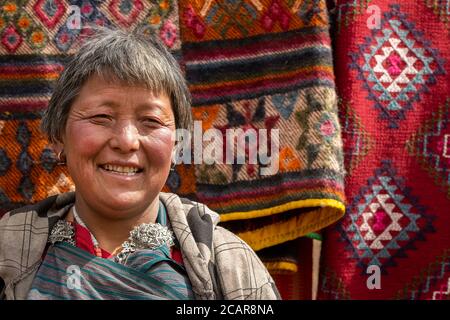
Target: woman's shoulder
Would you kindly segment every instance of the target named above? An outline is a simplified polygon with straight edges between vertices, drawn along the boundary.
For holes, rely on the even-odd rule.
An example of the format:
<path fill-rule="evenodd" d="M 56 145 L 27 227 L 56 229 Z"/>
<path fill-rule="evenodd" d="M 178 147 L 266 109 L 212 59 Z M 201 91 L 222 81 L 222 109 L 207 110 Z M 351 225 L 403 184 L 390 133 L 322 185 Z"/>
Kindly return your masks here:
<path fill-rule="evenodd" d="M 169 214 L 172 218 L 177 216 L 183 219 L 191 220 L 195 220 L 199 219 L 204 220 L 209 220 L 212 225 L 217 225 L 220 220 L 220 215 L 216 212 L 212 210 L 206 205 L 202 203 L 183 197 L 181 197 L 176 194 L 172 193 L 160 192 L 160 199 L 164 204 Z"/>
<path fill-rule="evenodd" d="M 7 285 L 17 281 L 34 272 L 39 264 L 47 242 L 49 231 L 53 223 L 60 219 L 67 210 L 68 205 L 74 201 L 74 194 L 60 194 L 45 199 L 36 203 L 15 209 L 6 213 L 0 220 L 0 261 L 4 262 L 0 267 L 0 276 Z"/>
<path fill-rule="evenodd" d="M 74 192 L 69 192 L 50 196 L 37 202 L 20 207 L 7 212 L 3 215 L 1 219 L 4 223 L 10 220 L 14 217 L 24 215 L 28 215 L 32 214 L 42 218 L 46 217 L 50 217 L 58 214 L 60 210 L 69 205 L 73 204 L 75 200 L 75 196 Z"/>
<path fill-rule="evenodd" d="M 171 193 L 166 193 L 160 192 L 160 198 L 168 210 L 171 221 L 174 217 L 186 221 L 194 235 L 199 228 L 198 233 L 203 235 L 207 233 L 214 234 L 210 242 L 214 241 L 216 246 L 227 244 L 234 245 L 238 245 L 248 250 L 252 250 L 245 242 L 232 232 L 219 225 L 220 221 L 220 215 L 216 212 L 210 209 L 207 205 L 185 198 L 179 197 L 178 195 Z"/>
<path fill-rule="evenodd" d="M 275 299 L 281 299 L 280 295 L 277 289 L 274 281 L 266 268 L 254 250 L 244 241 L 235 234 L 218 225 L 215 229 L 213 242 L 216 270 L 220 274 L 219 279 L 226 299 L 246 299 L 255 300 L 266 299 L 270 300 Z"/>
<path fill-rule="evenodd" d="M 48 238 L 49 231 L 53 224 L 61 218 L 68 210 L 69 205 L 74 202 L 74 195 L 70 193 L 66 193 L 53 196 L 32 204 L 12 210 L 4 214 L 0 221 L 0 261 L 2 255 L 12 261 L 23 261 L 25 255 L 28 262 L 34 260 L 29 258 L 32 251 L 39 258 L 39 251 L 44 248 Z M 27 269 L 31 265 L 22 265 L 22 269 Z"/>

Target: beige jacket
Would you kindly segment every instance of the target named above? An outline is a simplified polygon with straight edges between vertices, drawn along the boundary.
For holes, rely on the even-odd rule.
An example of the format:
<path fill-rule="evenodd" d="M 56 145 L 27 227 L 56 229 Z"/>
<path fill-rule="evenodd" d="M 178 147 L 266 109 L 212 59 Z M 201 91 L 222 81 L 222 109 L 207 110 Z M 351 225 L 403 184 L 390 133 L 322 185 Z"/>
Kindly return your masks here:
<path fill-rule="evenodd" d="M 181 198 L 174 194 L 166 193 L 160 193 L 160 198 L 166 207 L 169 220 L 174 233 L 179 243 L 187 272 L 197 299 L 249 299 L 253 300 L 266 299 L 280 299 L 280 296 L 272 278 L 260 260 L 251 248 L 234 234 L 217 225 L 220 216 L 204 205 Z M 26 299 L 41 260 L 48 238 L 49 232 L 54 224 L 66 214 L 74 203 L 75 193 L 66 193 L 50 197 L 38 203 L 8 212 L 3 217 L 0 222 L 0 299 Z M 5 284 L 1 287 L 2 279 Z"/>

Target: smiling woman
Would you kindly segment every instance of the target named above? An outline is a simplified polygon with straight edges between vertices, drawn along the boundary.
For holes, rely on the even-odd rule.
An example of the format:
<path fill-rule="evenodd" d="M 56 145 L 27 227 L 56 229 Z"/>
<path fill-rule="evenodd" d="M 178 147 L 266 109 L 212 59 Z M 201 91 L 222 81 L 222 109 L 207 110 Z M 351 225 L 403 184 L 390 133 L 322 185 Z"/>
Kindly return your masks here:
<path fill-rule="evenodd" d="M 129 232 L 124 226 L 125 220 L 134 225 L 137 222 L 155 221 L 159 202 L 157 196 L 165 183 L 170 169 L 172 152 L 174 145 L 175 122 L 170 100 L 165 93 L 155 94 L 149 89 L 142 86 L 108 82 L 95 74 L 87 81 L 74 101 L 68 115 L 66 127 L 60 142 L 56 142 L 56 149 L 64 150 L 68 169 L 77 188 L 76 206 L 82 215 L 83 221 L 92 226 L 91 230 L 103 244 L 103 248 L 111 252 L 122 243 L 122 239 L 127 237 Z M 109 236 L 112 230 L 115 237 Z"/>
<path fill-rule="evenodd" d="M 174 159 L 176 129 L 192 130 L 189 92 L 176 61 L 156 38 L 137 31 L 131 34 L 118 30 L 101 29 L 88 40 L 67 65 L 59 79 L 42 121 L 42 129 L 46 133 L 61 161 L 65 163 L 76 187 L 75 192 L 56 195 L 33 205 L 8 212 L 0 221 L 0 298 L 7 299 L 280 299 L 279 294 L 271 277 L 257 256 L 247 244 L 233 234 L 218 226 L 219 215 L 202 204 L 179 198 L 178 195 L 161 192 Z"/>

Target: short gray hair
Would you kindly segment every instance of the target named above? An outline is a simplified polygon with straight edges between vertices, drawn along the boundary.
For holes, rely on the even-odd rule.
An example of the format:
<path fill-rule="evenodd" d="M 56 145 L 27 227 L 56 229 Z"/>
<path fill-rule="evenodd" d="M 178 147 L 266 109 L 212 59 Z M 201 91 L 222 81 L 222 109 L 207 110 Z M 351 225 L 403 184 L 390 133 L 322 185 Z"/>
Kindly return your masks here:
<path fill-rule="evenodd" d="M 170 99 L 175 118 L 176 128 L 191 130 L 192 126 L 191 102 L 190 94 L 185 80 L 177 62 L 161 41 L 154 35 L 143 32 L 140 28 L 132 32 L 117 29 L 97 28 L 94 35 L 87 40 L 80 49 L 70 60 L 58 79 L 47 109 L 44 113 L 41 124 L 41 128 L 51 142 L 62 142 L 62 136 L 65 128 L 72 103 L 78 95 L 82 87 L 89 77 L 96 74 L 107 80 L 123 82 L 127 84 L 143 86 L 151 90 L 156 94 L 165 93 Z"/>

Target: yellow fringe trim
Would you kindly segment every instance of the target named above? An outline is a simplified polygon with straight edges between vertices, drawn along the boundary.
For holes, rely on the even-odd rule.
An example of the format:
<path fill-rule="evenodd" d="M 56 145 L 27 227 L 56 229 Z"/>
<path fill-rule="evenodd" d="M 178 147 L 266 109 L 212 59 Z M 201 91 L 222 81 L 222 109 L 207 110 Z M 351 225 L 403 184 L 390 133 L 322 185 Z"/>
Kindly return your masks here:
<path fill-rule="evenodd" d="M 250 245 L 254 251 L 273 246 L 301 237 L 309 233 L 317 231 L 328 226 L 342 218 L 345 213 L 345 206 L 339 202 L 332 200 L 321 200 L 324 204 L 328 202 L 337 206 L 335 207 L 321 207 L 311 211 L 294 216 L 287 220 L 273 224 L 254 230 L 237 233 L 239 237 Z"/>
<path fill-rule="evenodd" d="M 295 209 L 309 207 L 330 207 L 335 208 L 343 212 L 344 215 L 345 209 L 345 205 L 341 202 L 334 199 L 307 199 L 305 200 L 300 200 L 294 201 L 284 204 L 269 208 L 258 210 L 249 211 L 241 212 L 235 212 L 227 214 L 222 214 L 220 219 L 222 223 L 223 222 L 235 220 L 249 219 L 262 217 L 271 215 Z M 318 229 L 310 231 L 317 231 Z"/>
<path fill-rule="evenodd" d="M 295 273 L 299 270 L 297 264 L 292 262 L 279 261 L 277 262 L 265 262 L 264 264 L 270 273 L 274 274 L 274 273 L 278 274 L 282 273 Z"/>

